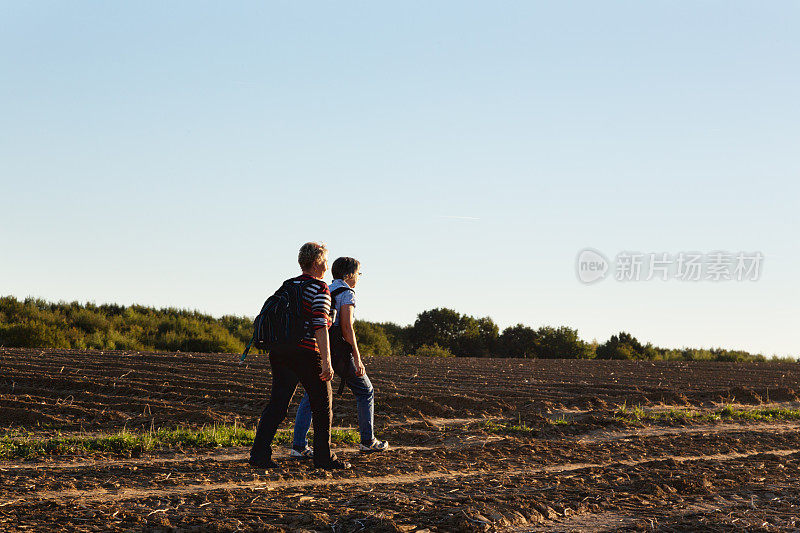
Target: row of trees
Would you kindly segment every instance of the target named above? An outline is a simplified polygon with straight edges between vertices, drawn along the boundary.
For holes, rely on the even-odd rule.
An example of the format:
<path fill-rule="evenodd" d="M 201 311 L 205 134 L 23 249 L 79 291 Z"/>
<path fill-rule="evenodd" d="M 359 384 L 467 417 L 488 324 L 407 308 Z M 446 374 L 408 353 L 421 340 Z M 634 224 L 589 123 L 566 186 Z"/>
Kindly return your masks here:
<path fill-rule="evenodd" d="M 720 348 L 704 349 L 688 348 L 676 349 L 660 348 L 649 343 L 643 344 L 627 332 L 619 332 L 600 345 L 597 341 L 587 342 L 580 338 L 576 329 L 563 326 L 558 327 L 544 326 L 537 329 L 521 324 L 508 327 L 501 332 L 491 318 L 475 318 L 443 307 L 420 313 L 413 325 L 402 327 L 392 323 L 356 322 L 356 333 L 363 351 L 379 355 L 395 355 L 412 354 L 416 355 L 543 358 L 642 360 L 698 360 L 739 362 L 768 360 L 764 355 Z"/>
<path fill-rule="evenodd" d="M 377 323 L 360 321 L 356 323 L 356 334 L 364 350 L 383 355 L 417 354 L 449 356 L 551 358 L 593 358 L 593 346 L 580 339 L 576 330 L 564 326 L 556 328 L 546 326 L 535 330 L 521 324 L 507 328 L 501 332 L 490 317 L 477 318 L 462 314 L 446 307 L 421 312 L 413 324 L 405 327 L 392 323 Z"/>
<path fill-rule="evenodd" d="M 244 317 L 226 316 L 219 319 L 198 312 L 174 309 L 157 309 L 136 305 L 130 306 L 69 303 L 50 303 L 37 299 L 17 300 L 11 296 L 0 298 L 0 345 L 11 347 L 147 350 L 213 352 L 236 352 L 244 349 L 244 339 L 249 339 L 252 334 L 252 320 Z"/>
<path fill-rule="evenodd" d="M 0 298 L 0 346 L 15 347 L 188 351 L 201 352 L 241 352 L 252 335 L 252 318 L 227 315 L 218 319 L 198 312 L 171 308 L 157 309 L 137 305 L 129 306 L 68 303 L 53 303 L 31 298 L 21 301 L 10 296 Z M 764 355 L 721 349 L 666 349 L 641 343 L 629 333 L 621 332 L 602 344 L 581 340 L 576 329 L 563 326 L 559 327 L 544 326 L 536 329 L 520 324 L 500 330 L 490 317 L 475 318 L 444 307 L 421 312 L 413 324 L 404 326 L 389 322 L 356 321 L 355 328 L 362 352 L 371 355 L 410 355 L 451 357 L 455 356 L 545 358 L 670 360 L 765 361 Z"/>

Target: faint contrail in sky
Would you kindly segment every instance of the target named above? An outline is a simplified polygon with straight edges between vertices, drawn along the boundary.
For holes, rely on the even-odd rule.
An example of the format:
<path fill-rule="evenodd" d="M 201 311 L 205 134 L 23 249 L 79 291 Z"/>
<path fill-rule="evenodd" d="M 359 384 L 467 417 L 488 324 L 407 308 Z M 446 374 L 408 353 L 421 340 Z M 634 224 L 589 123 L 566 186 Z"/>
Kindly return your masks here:
<path fill-rule="evenodd" d="M 455 219 L 460 220 L 480 220 L 480 217 L 463 216 L 441 215 L 439 215 L 439 218 Z"/>

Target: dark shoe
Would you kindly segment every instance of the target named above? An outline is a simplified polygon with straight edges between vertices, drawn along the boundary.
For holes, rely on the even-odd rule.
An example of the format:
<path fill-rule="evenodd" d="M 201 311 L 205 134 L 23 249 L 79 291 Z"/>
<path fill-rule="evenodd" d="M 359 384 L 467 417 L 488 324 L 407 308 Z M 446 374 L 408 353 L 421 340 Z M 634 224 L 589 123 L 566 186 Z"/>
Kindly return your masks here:
<path fill-rule="evenodd" d="M 351 465 L 349 462 L 343 461 L 337 459 L 333 459 L 327 463 L 319 465 L 315 465 L 314 468 L 329 470 L 350 469 Z"/>
<path fill-rule="evenodd" d="M 256 460 L 251 457 L 249 461 L 250 466 L 260 469 L 271 469 L 278 468 L 279 465 L 272 460 L 270 457 Z"/>

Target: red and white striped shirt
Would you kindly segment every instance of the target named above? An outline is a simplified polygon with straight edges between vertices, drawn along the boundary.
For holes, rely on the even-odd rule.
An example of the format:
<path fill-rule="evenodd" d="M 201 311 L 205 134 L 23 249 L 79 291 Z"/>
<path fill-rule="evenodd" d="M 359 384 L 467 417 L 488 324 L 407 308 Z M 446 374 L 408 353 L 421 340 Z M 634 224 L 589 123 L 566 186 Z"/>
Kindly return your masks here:
<path fill-rule="evenodd" d="M 315 332 L 322 328 L 329 328 L 331 324 L 330 318 L 331 300 L 328 285 L 322 280 L 317 279 L 305 274 L 292 279 L 295 283 L 307 282 L 301 295 L 300 311 L 303 318 L 306 333 L 303 339 L 299 342 L 297 346 L 319 353 L 315 336 Z"/>

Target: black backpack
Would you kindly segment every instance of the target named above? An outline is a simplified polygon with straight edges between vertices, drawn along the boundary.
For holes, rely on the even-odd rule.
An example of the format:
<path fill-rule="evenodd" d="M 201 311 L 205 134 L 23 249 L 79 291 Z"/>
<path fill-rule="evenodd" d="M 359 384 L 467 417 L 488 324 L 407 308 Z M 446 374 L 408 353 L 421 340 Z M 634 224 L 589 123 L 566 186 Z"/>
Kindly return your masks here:
<path fill-rule="evenodd" d="M 300 282 L 291 279 L 284 282 L 276 292 L 266 300 L 260 312 L 253 322 L 254 332 L 252 337 L 241 357 L 241 361 L 244 361 L 252 346 L 267 351 L 277 346 L 297 344 L 306 334 L 306 322 L 300 310 L 300 304 L 302 297 L 302 292 L 313 279 Z"/>
<path fill-rule="evenodd" d="M 335 355 L 340 352 L 334 348 L 338 345 L 344 344 L 349 345 L 343 336 L 343 332 L 340 317 L 338 326 L 332 326 L 329 330 L 329 338 L 332 361 L 335 373 L 341 377 L 341 379 L 337 394 L 342 395 L 346 381 L 346 370 L 349 365 L 349 359 L 352 358 L 352 352 L 348 358 L 340 359 Z M 340 287 L 331 292 L 331 300 L 332 320 L 336 319 L 335 307 L 336 305 L 336 298 L 341 292 L 353 289 L 345 285 L 345 287 Z"/>
<path fill-rule="evenodd" d="M 335 322 L 337 313 L 335 312 L 336 306 L 336 297 L 341 293 L 348 290 L 352 290 L 349 286 L 340 287 L 331 292 L 331 321 Z M 329 330 L 329 334 L 331 345 L 332 346 L 335 341 L 344 340 L 340 321 L 338 326 L 332 326 Z"/>

